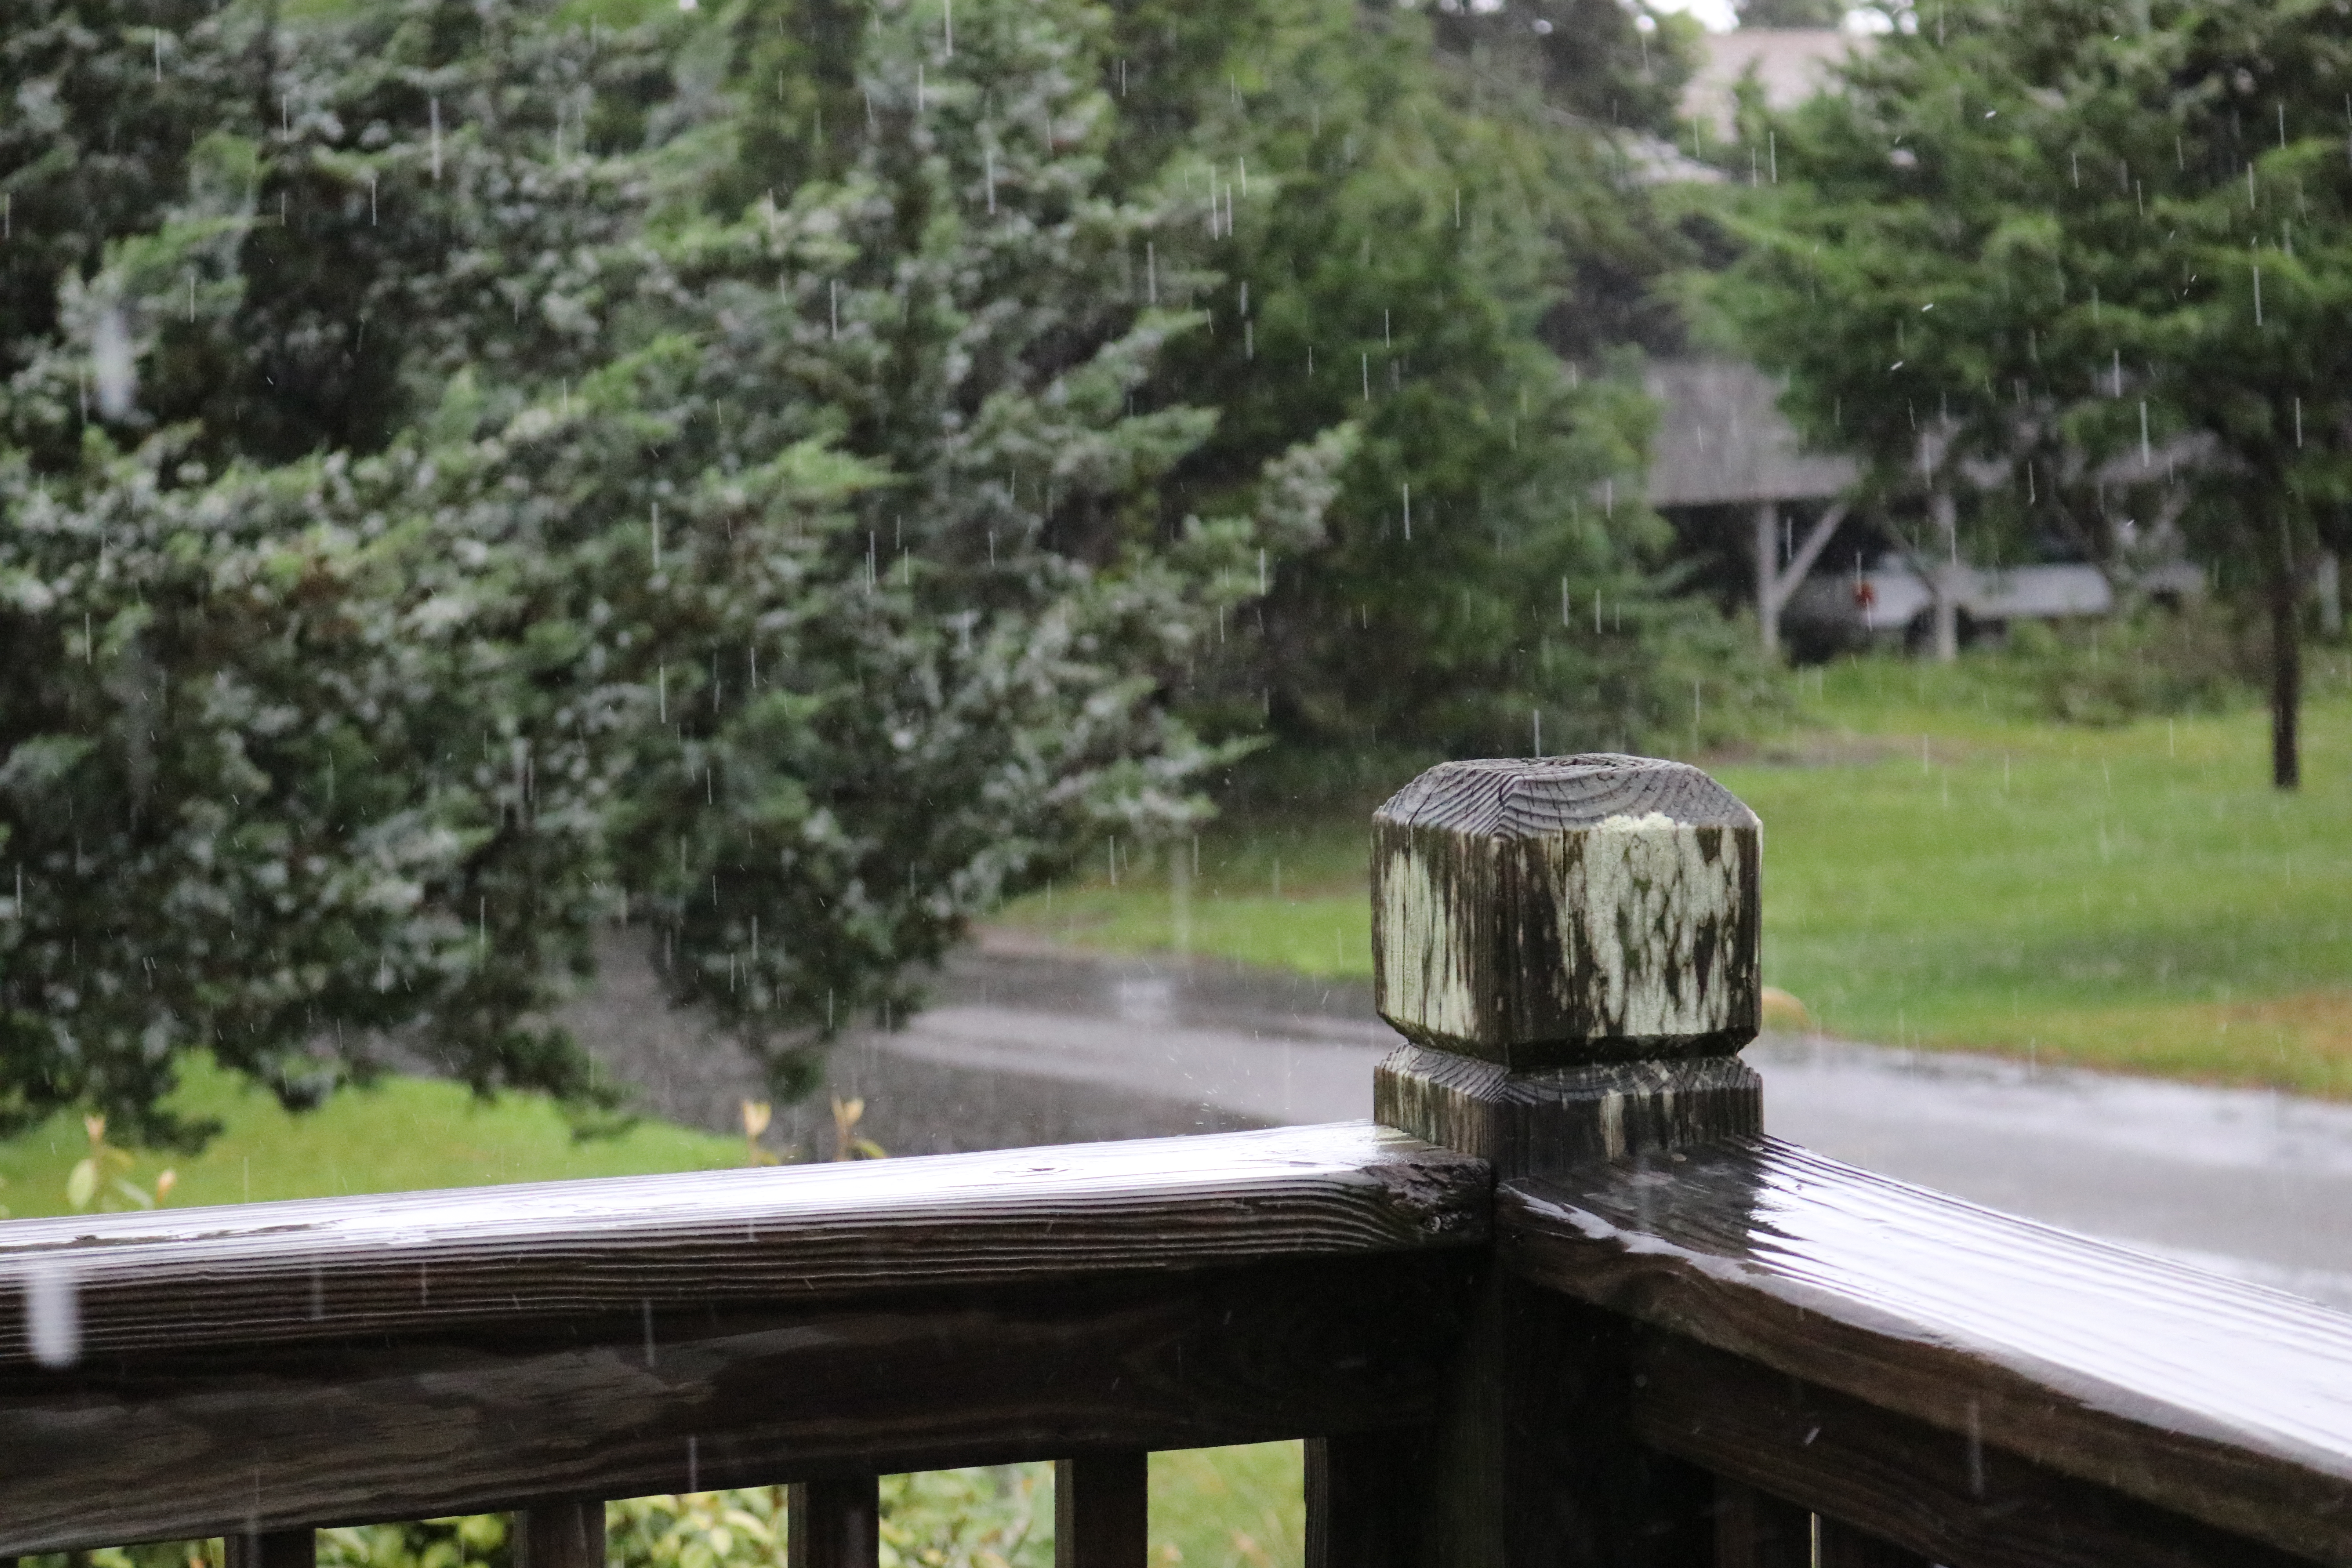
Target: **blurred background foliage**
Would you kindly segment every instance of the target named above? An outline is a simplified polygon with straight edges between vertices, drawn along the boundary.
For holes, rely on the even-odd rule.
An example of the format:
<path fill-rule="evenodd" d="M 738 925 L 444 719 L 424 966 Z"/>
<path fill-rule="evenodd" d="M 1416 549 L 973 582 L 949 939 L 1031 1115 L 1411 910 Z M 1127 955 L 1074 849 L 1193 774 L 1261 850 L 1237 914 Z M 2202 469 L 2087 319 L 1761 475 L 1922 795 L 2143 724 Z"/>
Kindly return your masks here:
<path fill-rule="evenodd" d="M 298 1107 L 379 1072 L 385 1041 L 475 1088 L 551 1090 L 592 1130 L 616 1108 L 548 1009 L 593 972 L 595 932 L 616 921 L 644 933 L 674 1001 L 704 1006 L 763 1056 L 779 1095 L 803 1092 L 835 1030 L 914 1004 L 920 974 L 979 913 L 1054 875 L 1101 831 L 1173 837 L 1226 795 L 1345 790 L 1372 756 L 1643 743 L 1697 725 L 1701 684 L 1734 716 L 1776 700 L 1733 628 L 1675 592 L 1664 530 L 1636 500 L 1648 416 L 1629 354 L 1673 333 L 1642 281 L 1678 253 L 1612 132 L 1667 129 L 1694 34 L 1610 4 L 1513 5 L 1471 17 L 1319 0 L 1156 3 L 740 0 L 719 7 L 358 0 L 300 7 L 156 0 L 5 0 L 0 42 L 16 91 L 0 120 L 0 1130 L 86 1105 L 140 1144 L 194 1147 L 212 1125 L 166 1110 L 184 1052 L 200 1048 Z"/>

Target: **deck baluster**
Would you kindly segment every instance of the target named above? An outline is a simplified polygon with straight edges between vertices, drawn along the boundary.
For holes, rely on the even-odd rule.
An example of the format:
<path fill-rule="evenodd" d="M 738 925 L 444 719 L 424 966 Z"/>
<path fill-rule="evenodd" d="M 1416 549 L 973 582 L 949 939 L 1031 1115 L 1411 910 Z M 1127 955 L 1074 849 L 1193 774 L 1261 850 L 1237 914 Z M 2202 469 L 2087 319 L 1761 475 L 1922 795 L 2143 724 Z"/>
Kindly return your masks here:
<path fill-rule="evenodd" d="M 606 1539 L 605 1506 L 602 1500 L 564 1500 L 535 1505 L 517 1517 L 517 1540 L 522 1550 L 518 1568 L 604 1568 Z"/>
<path fill-rule="evenodd" d="M 1148 1454 L 1139 1450 L 1091 1454 L 1058 1460 L 1055 1466 L 1055 1568 L 1142 1568 L 1148 1554 Z"/>
<path fill-rule="evenodd" d="M 225 1538 L 226 1568 L 316 1568 L 316 1532 L 307 1528 L 277 1531 L 231 1533 Z"/>
<path fill-rule="evenodd" d="M 878 1495 L 876 1479 L 838 1479 L 796 1483 L 789 1488 L 789 1568 L 875 1568 L 878 1561 Z"/>

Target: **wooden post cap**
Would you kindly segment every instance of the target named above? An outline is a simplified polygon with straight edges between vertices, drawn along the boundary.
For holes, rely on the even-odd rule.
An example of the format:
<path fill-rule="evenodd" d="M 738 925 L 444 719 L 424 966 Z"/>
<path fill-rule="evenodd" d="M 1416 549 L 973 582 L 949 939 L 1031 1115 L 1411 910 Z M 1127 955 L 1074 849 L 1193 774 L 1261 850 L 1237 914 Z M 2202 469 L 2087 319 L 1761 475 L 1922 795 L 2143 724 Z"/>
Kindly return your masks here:
<path fill-rule="evenodd" d="M 1759 1026 L 1759 819 L 1702 770 L 1670 761 L 1606 753 L 1533 759 L 1445 763 L 1419 775 L 1375 813 L 1372 857 L 1376 1003 L 1381 1015 L 1410 1040 L 1518 1068 L 1730 1055 L 1755 1037 Z"/>

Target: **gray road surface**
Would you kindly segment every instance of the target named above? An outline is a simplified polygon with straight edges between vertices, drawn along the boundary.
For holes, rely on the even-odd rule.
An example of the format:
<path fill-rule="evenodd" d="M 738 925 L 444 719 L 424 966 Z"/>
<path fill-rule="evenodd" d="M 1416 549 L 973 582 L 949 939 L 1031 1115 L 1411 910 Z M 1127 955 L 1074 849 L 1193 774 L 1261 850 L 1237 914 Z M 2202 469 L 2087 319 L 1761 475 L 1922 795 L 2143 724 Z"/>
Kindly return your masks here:
<path fill-rule="evenodd" d="M 2259 1091 L 2225 1090 L 1790 1037 L 1767 1037 L 1746 1053 L 1764 1077 L 1769 1129 L 1845 1161 L 1972 1200 L 2352 1309 L 2352 1108 Z M 1394 1038 L 1371 1015 L 1367 987 L 1255 973 L 1204 962 L 1099 961 L 998 947 L 960 955 L 942 982 L 937 1005 L 899 1033 L 857 1038 L 835 1057 L 831 1089 L 868 1101 L 864 1130 L 900 1154 L 1368 1117 L 1372 1068 Z M 710 1048 L 688 1020 L 661 1014 L 642 965 L 617 952 L 608 958 L 606 996 L 570 1020 L 614 1070 L 644 1085 L 653 1109 L 682 1120 L 732 1128 L 740 1097 L 760 1092 L 748 1064 Z M 818 1152 L 831 1146 L 831 1114 L 823 1095 L 786 1116 L 782 1135 Z"/>

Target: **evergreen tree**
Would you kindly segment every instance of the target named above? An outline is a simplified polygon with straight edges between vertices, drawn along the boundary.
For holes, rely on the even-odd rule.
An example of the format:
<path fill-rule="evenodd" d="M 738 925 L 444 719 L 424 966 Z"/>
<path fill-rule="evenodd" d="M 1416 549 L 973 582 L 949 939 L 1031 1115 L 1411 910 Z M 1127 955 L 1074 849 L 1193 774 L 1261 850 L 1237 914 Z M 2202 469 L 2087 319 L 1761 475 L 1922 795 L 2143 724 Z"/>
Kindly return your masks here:
<path fill-rule="evenodd" d="M 2071 531 L 2096 558 L 2113 559 L 2120 520 L 2180 507 L 2180 525 L 2227 590 L 2255 599 L 2271 625 L 2272 779 L 2282 789 L 2297 783 L 2300 605 L 2315 550 L 2344 547 L 2352 414 L 2342 321 L 2352 292 L 2352 181 L 2340 120 L 2352 52 L 2334 0 L 2134 5 L 1965 0 L 1848 68 L 1845 89 L 1777 117 L 1748 109 L 1748 139 L 1772 138 L 1780 183 L 1739 192 L 1730 212 L 1750 247 L 1717 295 L 1753 353 L 1790 380 L 1786 405 L 1813 439 L 1857 452 L 1880 494 L 1976 489 L 1979 527 Z"/>
<path fill-rule="evenodd" d="M 1606 128 L 1559 113 L 1552 54 L 1532 47 L 1517 59 L 1457 29 L 1461 57 L 1439 53 L 1423 17 L 1306 0 L 1278 11 L 1286 26 L 1208 86 L 1189 145 L 1173 155 L 1162 181 L 1190 209 L 1181 255 L 1216 286 L 1201 296 L 1210 329 L 1177 346 L 1159 395 L 1221 411 L 1215 433 L 1177 469 L 1169 494 L 1202 508 L 1245 490 L 1268 456 L 1319 430 L 1351 450 L 1327 521 L 1269 560 L 1267 595 L 1199 700 L 1230 730 L 1268 722 L 1281 748 L 1328 757 L 1528 749 L 1657 745 L 1689 741 L 1692 681 L 1714 685 L 1725 713 L 1759 691 L 1734 641 L 1706 610 L 1673 601 L 1661 565 L 1665 532 L 1638 499 L 1648 414 L 1623 346 L 1624 297 L 1595 281 L 1675 252 Z M 1539 43 L 1566 34 L 1537 34 L 1525 10 L 1497 19 Z M 1675 58 L 1660 39 L 1655 75 L 1670 79 Z M 1580 90 L 1606 94 L 1612 76 L 1598 68 Z M 1640 34 L 1619 15 L 1627 57 Z"/>
<path fill-rule="evenodd" d="M 195 140 L 175 190 L 57 252 L 54 314 L 19 320 L 1 479 L 0 851 L 22 871 L 0 924 L 0 1121 L 83 1102 L 152 1142 L 201 1138 L 163 1109 L 180 1054 L 202 1047 L 300 1104 L 369 1069 L 374 1039 L 399 1029 L 482 1090 L 519 1084 L 596 1100 L 570 1040 L 538 1022 L 615 918 L 647 930 L 677 997 L 708 1004 L 764 1052 L 784 1090 L 803 1086 L 822 1041 L 867 1008 L 903 1009 L 909 965 L 937 955 L 974 911 L 1054 868 L 1097 824 L 1175 824 L 1198 811 L 1186 782 L 1216 758 L 1170 718 L 1160 694 L 1220 609 L 1248 590 L 1251 515 L 1160 531 L 1150 487 L 1201 436 L 1203 416 L 1127 405 L 1182 315 L 1154 311 L 1125 279 L 1153 215 L 1101 189 L 1103 104 L 1087 12 L 967 0 L 956 58 L 911 14 L 866 36 L 857 66 L 877 128 L 841 172 L 730 214 L 718 193 L 742 167 L 714 67 L 725 32 L 680 18 L 618 36 L 535 10 L 417 2 L 289 37 L 229 16 L 216 29 L 224 57 L 268 43 L 278 121 Z M 280 396 L 269 419 L 217 395 L 217 368 L 351 367 L 373 353 L 383 413 L 362 428 L 327 397 Z M 8 182 L 49 180 L 74 148 L 26 132 Z M 1268 493 L 1315 503 L 1319 449 L 1308 448 Z"/>

